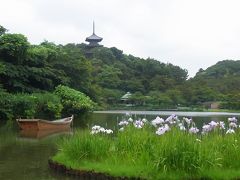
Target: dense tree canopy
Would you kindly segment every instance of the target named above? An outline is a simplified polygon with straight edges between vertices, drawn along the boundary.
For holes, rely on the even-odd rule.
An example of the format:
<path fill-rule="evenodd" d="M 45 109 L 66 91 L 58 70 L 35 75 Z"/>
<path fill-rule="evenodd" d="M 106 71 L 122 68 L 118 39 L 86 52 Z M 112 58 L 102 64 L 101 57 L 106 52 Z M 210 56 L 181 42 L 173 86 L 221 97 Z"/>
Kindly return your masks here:
<path fill-rule="evenodd" d="M 75 44 L 57 45 L 51 42 L 45 41 L 38 45 L 31 45 L 23 34 L 9 34 L 4 27 L 0 26 L 0 92 L 11 93 L 40 93 L 53 92 L 56 87 L 61 84 L 82 92 L 98 103 L 98 107 L 107 108 L 120 103 L 121 96 L 128 92 L 133 94 L 131 101 L 137 105 L 144 106 L 150 104 L 153 109 L 168 108 L 175 108 L 179 106 L 191 106 L 195 105 L 199 106 L 205 102 L 216 101 L 229 102 L 229 98 L 233 101 L 233 97 L 238 97 L 240 89 L 240 61 L 235 61 L 227 60 L 219 62 L 215 65 L 208 68 L 206 70 L 200 69 L 194 78 L 187 80 L 188 74 L 186 70 L 172 64 L 166 64 L 151 58 L 144 59 L 125 54 L 120 50 L 116 48 L 98 47 L 90 49 L 84 44 Z M 57 102 L 53 97 L 53 102 Z"/>

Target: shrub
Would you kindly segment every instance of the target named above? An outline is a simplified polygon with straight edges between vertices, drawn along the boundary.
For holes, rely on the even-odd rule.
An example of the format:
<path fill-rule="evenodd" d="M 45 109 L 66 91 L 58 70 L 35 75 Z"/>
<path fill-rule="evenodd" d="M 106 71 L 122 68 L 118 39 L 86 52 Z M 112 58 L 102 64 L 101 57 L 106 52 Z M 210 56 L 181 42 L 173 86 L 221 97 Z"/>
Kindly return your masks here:
<path fill-rule="evenodd" d="M 61 103 L 60 99 L 57 95 L 50 93 L 36 93 L 32 95 L 36 98 L 36 106 L 37 104 L 36 114 L 35 116 L 39 118 L 50 119 L 56 118 L 60 118 L 63 107 Z"/>
<path fill-rule="evenodd" d="M 0 91 L 0 119 L 6 120 L 9 119 L 13 118 L 13 108 L 12 110 L 13 106 L 12 103 L 13 99 L 13 95 L 10 94 L 2 91 Z"/>
<path fill-rule="evenodd" d="M 17 94 L 12 96 L 12 108 L 13 116 L 17 118 L 21 117 L 24 118 L 34 118 L 34 115 L 35 117 L 37 107 L 36 102 L 37 101 L 36 97 L 33 96 L 28 94 Z"/>
<path fill-rule="evenodd" d="M 70 88 L 66 86 L 60 85 L 58 86 L 57 86 L 54 93 L 60 97 L 61 98 L 61 102 L 63 106 L 63 114 L 69 115 L 70 114 L 78 114 L 84 111 L 91 110 L 92 110 L 95 104 L 90 98 L 83 93 L 76 90 Z"/>
<path fill-rule="evenodd" d="M 24 94 L 12 94 L 4 92 L 0 92 L 0 119 L 4 119 L 4 120 L 16 118 L 35 118 L 33 117 L 48 119 L 58 118 L 61 117 L 61 114 L 63 107 L 61 103 L 60 99 L 61 98 L 56 95 L 51 93 L 46 93 Z"/>

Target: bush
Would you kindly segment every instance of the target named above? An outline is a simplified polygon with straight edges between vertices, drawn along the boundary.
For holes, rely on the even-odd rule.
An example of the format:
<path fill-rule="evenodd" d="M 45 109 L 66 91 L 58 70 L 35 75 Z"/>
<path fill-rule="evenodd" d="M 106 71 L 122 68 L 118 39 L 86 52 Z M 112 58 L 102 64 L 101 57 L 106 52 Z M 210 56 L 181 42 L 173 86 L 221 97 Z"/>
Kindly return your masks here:
<path fill-rule="evenodd" d="M 66 86 L 60 85 L 58 86 L 57 86 L 54 93 L 60 97 L 61 98 L 61 102 L 63 106 L 63 114 L 67 115 L 72 114 L 78 114 L 85 111 L 90 110 L 92 110 L 95 104 L 90 98 L 83 93 L 79 91 L 72 89 Z"/>
<path fill-rule="evenodd" d="M 0 119 L 4 119 L 4 120 L 16 118 L 36 118 L 34 117 L 47 119 L 60 118 L 63 107 L 61 103 L 60 99 L 61 98 L 56 95 L 51 93 L 46 93 L 24 94 L 12 94 L 4 92 L 0 92 Z"/>
<path fill-rule="evenodd" d="M 60 85 L 56 89 L 54 93 L 49 93 L 19 94 L 11 94 L 0 90 L 0 119 L 4 119 L 23 118 L 35 118 L 35 117 L 39 118 L 50 119 L 59 118 L 63 115 L 76 114 L 89 110 L 92 110 L 95 104 L 89 97 L 84 94 L 80 92 L 65 86 Z"/>
<path fill-rule="evenodd" d="M 61 103 L 60 99 L 57 95 L 50 93 L 36 93 L 32 95 L 36 98 L 36 106 L 37 104 L 36 114 L 35 116 L 39 118 L 50 119 L 56 118 L 60 118 L 61 117 L 61 113 L 63 108 L 63 106 Z"/>
<path fill-rule="evenodd" d="M 10 94 L 2 91 L 0 91 L 0 119 L 6 120 L 8 119 L 12 119 L 13 117 L 13 105 L 12 103 L 13 99 L 13 95 Z"/>
<path fill-rule="evenodd" d="M 36 104 L 37 100 L 36 97 L 33 96 L 28 94 L 17 94 L 12 96 L 12 108 L 13 116 L 17 118 L 21 117 L 22 118 L 34 118 L 36 113 L 37 106 Z"/>

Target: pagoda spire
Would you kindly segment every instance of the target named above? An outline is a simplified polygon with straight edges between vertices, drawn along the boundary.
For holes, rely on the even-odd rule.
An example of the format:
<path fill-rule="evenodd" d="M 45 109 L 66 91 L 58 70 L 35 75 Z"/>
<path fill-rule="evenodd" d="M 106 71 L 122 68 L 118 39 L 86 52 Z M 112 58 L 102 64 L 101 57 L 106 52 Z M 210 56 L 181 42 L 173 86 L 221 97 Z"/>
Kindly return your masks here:
<path fill-rule="evenodd" d="M 93 20 L 93 34 L 95 34 L 95 22 Z"/>

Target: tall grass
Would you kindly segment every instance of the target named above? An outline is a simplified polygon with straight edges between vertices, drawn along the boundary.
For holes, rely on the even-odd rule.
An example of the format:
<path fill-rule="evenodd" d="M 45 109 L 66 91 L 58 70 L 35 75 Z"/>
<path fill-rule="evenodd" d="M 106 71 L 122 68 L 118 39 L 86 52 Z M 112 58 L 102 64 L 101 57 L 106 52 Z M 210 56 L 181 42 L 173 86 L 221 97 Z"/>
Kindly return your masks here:
<path fill-rule="evenodd" d="M 200 178 L 227 179 L 240 177 L 240 134 L 237 130 L 235 134 L 222 134 L 218 132 L 213 132 L 210 134 L 202 136 L 203 135 L 190 134 L 175 128 L 168 132 L 162 136 L 157 136 L 154 132 L 151 126 L 144 126 L 141 130 L 130 125 L 122 132 L 118 132 L 114 135 L 105 135 L 101 134 L 92 135 L 89 131 L 77 132 L 71 138 L 67 137 L 58 143 L 59 150 L 53 160 L 72 168 L 92 170 L 100 172 L 105 172 L 115 176 L 141 177 L 149 179 L 173 178 L 177 179 L 182 178 Z"/>

